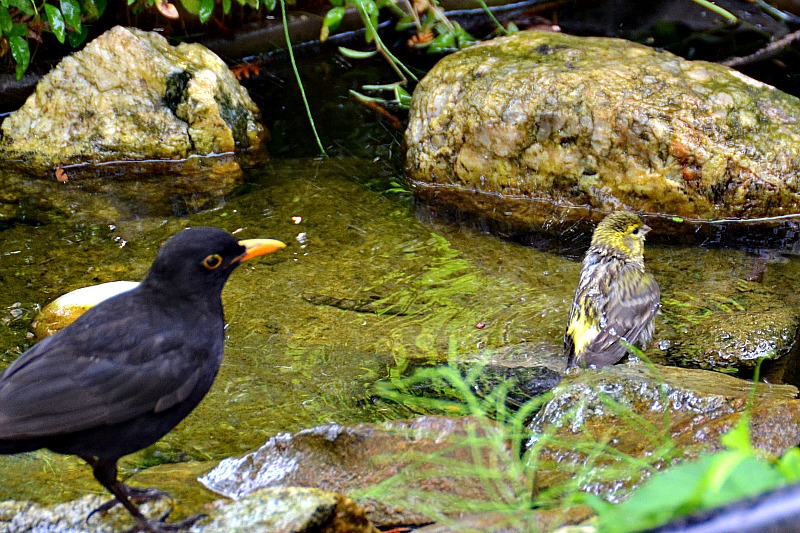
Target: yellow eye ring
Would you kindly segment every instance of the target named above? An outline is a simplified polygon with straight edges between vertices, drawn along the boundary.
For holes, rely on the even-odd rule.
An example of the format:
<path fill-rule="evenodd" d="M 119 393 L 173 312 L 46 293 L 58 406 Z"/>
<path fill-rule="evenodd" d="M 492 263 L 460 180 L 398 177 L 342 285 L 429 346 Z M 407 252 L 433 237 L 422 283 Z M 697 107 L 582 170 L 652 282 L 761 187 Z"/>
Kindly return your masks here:
<path fill-rule="evenodd" d="M 222 257 L 217 254 L 213 254 L 208 256 L 203 260 L 202 264 L 206 269 L 211 270 L 217 269 L 222 263 Z"/>

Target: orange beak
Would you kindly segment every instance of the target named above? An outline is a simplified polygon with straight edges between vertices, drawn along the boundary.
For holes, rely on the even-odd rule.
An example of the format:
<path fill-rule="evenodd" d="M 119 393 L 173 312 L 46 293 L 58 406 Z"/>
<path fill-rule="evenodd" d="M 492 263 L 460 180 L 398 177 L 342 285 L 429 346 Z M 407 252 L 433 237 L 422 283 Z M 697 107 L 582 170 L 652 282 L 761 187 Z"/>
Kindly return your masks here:
<path fill-rule="evenodd" d="M 239 241 L 240 245 L 245 247 L 246 250 L 244 254 L 238 258 L 239 263 L 256 257 L 277 251 L 286 247 L 284 243 L 280 241 L 271 239 L 248 239 Z"/>

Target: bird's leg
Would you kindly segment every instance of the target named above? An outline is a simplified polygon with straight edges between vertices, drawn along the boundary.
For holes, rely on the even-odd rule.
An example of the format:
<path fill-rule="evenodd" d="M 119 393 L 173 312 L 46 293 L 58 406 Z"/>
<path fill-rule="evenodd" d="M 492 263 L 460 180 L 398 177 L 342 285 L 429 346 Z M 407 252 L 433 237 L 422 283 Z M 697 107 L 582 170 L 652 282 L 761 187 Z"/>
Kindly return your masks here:
<path fill-rule="evenodd" d="M 117 467 L 116 460 L 107 460 L 90 457 L 81 457 L 92 466 L 94 475 L 98 482 L 114 495 L 115 499 L 101 506 L 90 513 L 89 517 L 96 512 L 105 512 L 118 503 L 124 506 L 134 518 L 137 525 L 126 533 L 132 533 L 142 531 L 154 533 L 163 533 L 179 531 L 190 527 L 206 515 L 194 515 L 180 522 L 168 524 L 163 522 L 170 514 L 171 509 L 156 521 L 145 517 L 131 501 L 131 496 L 135 498 L 143 496 L 145 500 L 156 499 L 165 493 L 156 489 L 137 489 L 126 486 L 117 479 Z"/>
<path fill-rule="evenodd" d="M 136 505 L 162 498 L 170 498 L 170 495 L 164 491 L 154 488 L 145 488 L 133 487 L 120 483 L 128 499 Z M 87 522 L 96 513 L 104 514 L 117 505 L 121 503 L 119 499 L 113 498 L 93 510 L 87 517 Z M 82 456 L 82 459 L 89 463 L 94 469 L 99 461 L 96 457 Z M 114 470 L 114 478 L 116 481 L 116 470 Z M 168 512 L 164 519 L 170 513 Z"/>

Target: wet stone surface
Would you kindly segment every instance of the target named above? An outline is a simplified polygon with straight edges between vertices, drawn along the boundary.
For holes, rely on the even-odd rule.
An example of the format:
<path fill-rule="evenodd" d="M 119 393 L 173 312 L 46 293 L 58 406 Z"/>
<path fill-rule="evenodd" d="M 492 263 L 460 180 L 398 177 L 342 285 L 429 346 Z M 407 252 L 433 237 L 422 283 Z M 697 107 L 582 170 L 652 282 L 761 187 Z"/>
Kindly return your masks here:
<path fill-rule="evenodd" d="M 407 152 L 406 173 L 419 195 L 432 205 L 518 231 L 562 231 L 579 226 L 585 229 L 611 211 L 627 209 L 647 215 L 646 222 L 663 235 L 683 235 L 698 240 L 723 232 L 744 234 L 786 223 L 782 221 L 741 224 L 705 225 L 701 222 L 779 216 L 795 213 L 800 206 L 798 162 L 800 100 L 723 66 L 700 61 L 688 61 L 663 51 L 619 39 L 578 37 L 550 32 L 526 31 L 475 45 L 444 58 L 424 78 L 414 92 L 406 138 Z M 797 223 L 788 222 L 788 235 Z"/>

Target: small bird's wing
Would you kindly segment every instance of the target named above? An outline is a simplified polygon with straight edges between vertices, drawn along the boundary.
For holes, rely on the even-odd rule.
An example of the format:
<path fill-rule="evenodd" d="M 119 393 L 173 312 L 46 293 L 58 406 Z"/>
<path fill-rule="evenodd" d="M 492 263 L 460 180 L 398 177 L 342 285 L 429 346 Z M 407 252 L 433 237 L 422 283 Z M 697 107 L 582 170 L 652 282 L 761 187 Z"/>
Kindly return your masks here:
<path fill-rule="evenodd" d="M 657 281 L 650 273 L 640 271 L 631 265 L 627 265 L 620 272 L 616 280 L 610 287 L 609 298 L 605 312 L 606 320 L 608 329 L 614 328 L 619 336 L 623 337 L 630 343 L 643 348 L 652 340 L 654 329 L 654 319 L 659 307 L 660 297 L 660 291 Z"/>
<path fill-rule="evenodd" d="M 616 363 L 624 356 L 627 350 L 623 345 L 617 342 L 622 337 L 629 343 L 643 347 L 652 339 L 654 329 L 654 318 L 659 306 L 660 292 L 657 282 L 651 274 L 642 271 L 634 264 L 627 264 L 621 268 L 608 287 L 608 296 L 603 302 L 601 327 L 597 335 L 586 347 L 583 353 L 577 357 L 587 365 L 605 366 Z"/>
<path fill-rule="evenodd" d="M 603 310 L 604 324 L 599 333 L 586 349 L 585 360 L 591 364 L 602 366 L 617 363 L 625 354 L 628 348 L 617 342 L 622 337 L 629 343 L 643 347 L 652 339 L 655 326 L 655 317 L 661 297 L 657 282 L 653 276 L 647 272 L 642 272 L 638 267 L 629 264 L 622 268 L 609 286 L 607 299 Z"/>
<path fill-rule="evenodd" d="M 18 439 L 57 435 L 125 421 L 145 413 L 162 411 L 184 400 L 202 377 L 203 365 L 197 362 L 209 358 L 208 353 L 193 353 L 202 348 L 186 342 L 186 336 L 166 331 L 157 335 L 140 335 L 142 329 L 131 322 L 131 313 L 110 321 L 107 314 L 99 322 L 90 316 L 77 327 L 77 323 L 34 346 L 13 363 L 0 378 L 0 439 Z"/>

